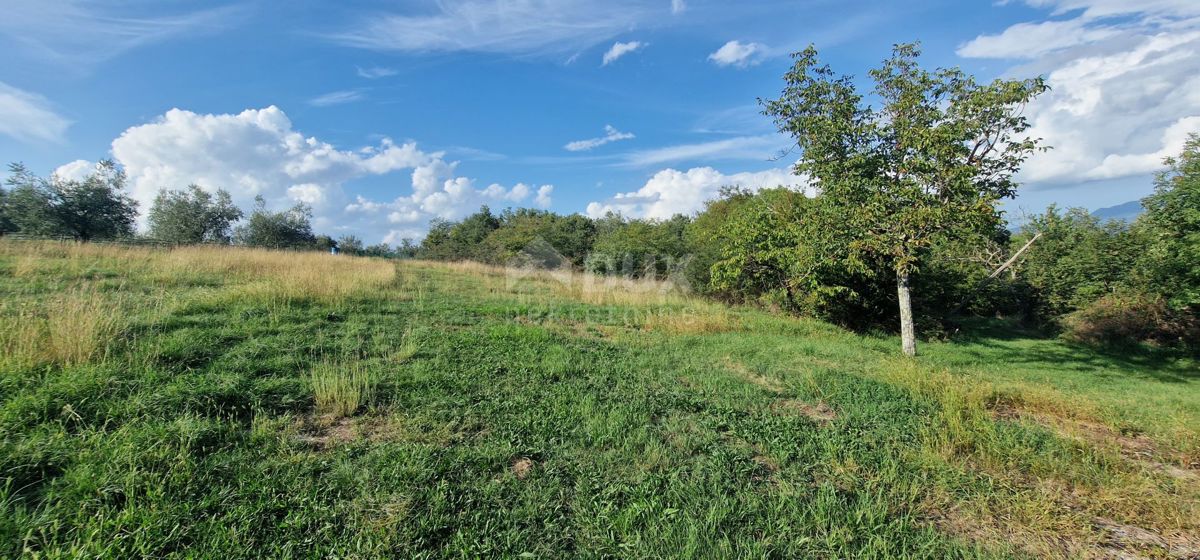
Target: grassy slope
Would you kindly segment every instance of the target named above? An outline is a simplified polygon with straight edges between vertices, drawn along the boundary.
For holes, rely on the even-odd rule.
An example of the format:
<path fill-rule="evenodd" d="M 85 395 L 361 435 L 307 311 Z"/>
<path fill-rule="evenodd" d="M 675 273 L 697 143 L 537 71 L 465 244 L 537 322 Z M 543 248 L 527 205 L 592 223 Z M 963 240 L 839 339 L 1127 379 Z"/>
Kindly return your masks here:
<path fill-rule="evenodd" d="M 25 553 L 51 556 L 210 555 L 214 557 L 565 555 L 659 557 L 974 557 L 1106 555 L 1121 546 L 1146 555 L 1176 553 L 1200 528 L 1200 481 L 1192 470 L 1200 460 L 1200 386 L 1194 363 L 1149 355 L 1110 356 L 1009 333 L 925 345 L 918 361 L 898 359 L 895 340 L 855 336 L 821 323 L 638 291 L 639 286 L 592 287 L 536 277 L 513 284 L 499 271 L 478 267 L 384 261 L 228 250 L 151 251 L 0 242 L 0 349 L 0 557 Z M 374 400 L 348 420 L 315 413 L 309 370 L 339 365 L 371 373 Z M 1148 529 L 1165 541 L 1112 543 L 1111 527 Z"/>

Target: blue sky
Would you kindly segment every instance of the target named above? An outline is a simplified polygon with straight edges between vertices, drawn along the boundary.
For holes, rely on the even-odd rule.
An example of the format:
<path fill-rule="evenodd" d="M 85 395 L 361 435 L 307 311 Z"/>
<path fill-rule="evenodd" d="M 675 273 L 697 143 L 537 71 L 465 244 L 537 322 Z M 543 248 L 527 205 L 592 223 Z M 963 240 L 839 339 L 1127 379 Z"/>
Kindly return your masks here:
<path fill-rule="evenodd" d="M 458 218 L 485 203 L 493 207 L 540 206 L 558 211 L 655 217 L 694 212 L 725 183 L 751 187 L 803 183 L 788 170 L 795 156 L 774 157 L 790 145 L 757 110 L 755 99 L 778 94 L 791 52 L 814 42 L 824 59 L 841 72 L 862 76 L 898 42 L 920 40 L 927 65 L 959 66 L 982 77 L 1046 75 L 1055 90 L 1027 109 L 1036 133 L 1056 148 L 1028 162 L 1019 199 L 1006 205 L 1012 214 L 1040 210 L 1051 202 L 1096 209 L 1143 197 L 1161 157 L 1179 149 L 1187 132 L 1200 131 L 1200 1 L 1033 0 L 998 3 L 954 1 L 915 3 L 842 1 L 482 1 L 246 2 L 7 0 L 0 34 L 0 157 L 24 162 L 42 174 L 81 175 L 98 159 L 112 157 L 127 168 L 135 197 L 147 204 L 159 187 L 180 188 L 189 183 L 229 190 L 244 206 L 258 193 L 279 208 L 301 199 L 313 206 L 321 232 L 358 234 L 371 242 L 421 236 L 432 217 Z"/>

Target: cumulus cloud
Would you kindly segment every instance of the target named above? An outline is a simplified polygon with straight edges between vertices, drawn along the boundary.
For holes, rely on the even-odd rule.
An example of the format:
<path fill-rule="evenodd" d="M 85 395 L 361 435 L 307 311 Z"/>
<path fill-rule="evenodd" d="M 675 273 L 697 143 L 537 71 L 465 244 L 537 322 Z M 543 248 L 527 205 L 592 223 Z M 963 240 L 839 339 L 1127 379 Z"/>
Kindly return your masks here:
<path fill-rule="evenodd" d="M 1046 185 L 1071 185 L 1083 182 L 1145 176 L 1161 167 L 1161 158 L 1179 151 L 1188 132 L 1200 131 L 1200 3 L 1188 1 L 1154 0 L 1143 2 L 1121 2 L 1110 0 L 1029 0 L 1030 5 L 1051 10 L 1052 16 L 1070 18 L 1016 24 L 995 35 L 984 35 L 962 45 L 957 52 L 962 56 L 1023 60 L 1007 73 L 1016 76 L 1045 75 L 1052 89 L 1025 110 L 1032 125 L 1030 135 L 1043 138 L 1054 149 L 1033 156 L 1024 167 L 1021 178 L 1028 182 Z"/>
<path fill-rule="evenodd" d="M 736 40 L 731 40 L 709 55 L 707 59 L 720 66 L 734 66 L 743 68 L 761 63 L 767 52 L 767 47 L 759 43 L 742 43 Z"/>
<path fill-rule="evenodd" d="M 633 41 L 629 42 L 617 42 L 612 45 L 609 50 L 605 52 L 602 58 L 602 66 L 606 66 L 624 56 L 645 47 L 647 44 L 639 41 Z"/>
<path fill-rule="evenodd" d="M 542 185 L 538 190 L 534 201 L 536 205 L 542 208 L 548 208 L 552 202 L 551 196 L 554 188 L 552 185 Z"/>
<path fill-rule="evenodd" d="M 386 138 L 377 145 L 348 151 L 297 132 L 283 110 L 273 106 L 234 114 L 200 114 L 175 108 L 148 124 L 131 127 L 112 143 L 112 156 L 127 170 L 132 196 L 147 209 L 160 188 L 176 189 L 193 183 L 211 191 L 221 188 L 228 190 L 236 203 L 246 208 L 258 195 L 278 209 L 301 201 L 314 207 L 315 225 L 326 233 L 352 232 L 379 240 L 398 230 L 405 237 L 419 237 L 432 217 L 456 219 L 485 203 L 519 204 L 526 201 L 535 189 L 521 183 L 509 189 L 495 183 L 481 189 L 474 188 L 474 180 L 456 175 L 457 162 L 446 162 L 442 152 L 423 152 L 412 142 L 397 144 Z M 411 169 L 410 182 L 410 193 L 385 202 L 358 196 L 349 202 L 343 188 L 347 182 L 367 176 L 384 176 Z M 55 171 L 61 176 L 86 174 L 92 163 L 76 160 Z"/>
<path fill-rule="evenodd" d="M 22 141 L 35 141 L 52 142 L 61 141 L 70 122 L 52 110 L 48 101 L 39 95 L 22 90 L 0 82 L 0 133 Z"/>
<path fill-rule="evenodd" d="M 327 36 L 332 40 L 348 46 L 388 51 L 427 52 L 480 52 L 516 55 L 560 55 L 579 51 L 606 41 L 638 25 L 654 25 L 667 8 L 650 6 L 639 0 L 611 0 L 603 3 L 586 0 L 525 0 L 518 2 L 499 0 L 440 0 L 432 13 L 367 13 L 350 28 Z"/>
<path fill-rule="evenodd" d="M 564 146 L 564 149 L 574 152 L 581 151 L 587 151 L 609 143 L 622 140 L 636 138 L 633 133 L 622 132 L 610 125 L 605 125 L 605 135 L 601 137 L 574 141 L 570 142 Z"/>
<path fill-rule="evenodd" d="M 807 181 L 785 169 L 775 169 L 759 172 L 748 172 L 726 175 L 710 167 L 696 167 L 685 172 L 673 169 L 665 169 L 656 173 L 637 191 L 620 193 L 609 199 L 589 203 L 586 208 L 587 215 L 596 219 L 611 211 L 633 218 L 668 218 L 676 214 L 691 214 L 702 210 L 705 202 L 718 197 L 722 186 L 737 186 L 752 190 L 782 186 L 807 189 Z"/>
<path fill-rule="evenodd" d="M 86 160 L 77 160 L 64 164 L 55 169 L 52 174 L 57 178 L 68 181 L 83 181 L 96 170 L 96 164 Z"/>
<path fill-rule="evenodd" d="M 344 104 L 361 100 L 365 97 L 362 92 L 358 90 L 344 90 L 342 91 L 336 91 L 324 94 L 313 98 L 308 101 L 309 104 L 316 107 L 323 107 Z"/>

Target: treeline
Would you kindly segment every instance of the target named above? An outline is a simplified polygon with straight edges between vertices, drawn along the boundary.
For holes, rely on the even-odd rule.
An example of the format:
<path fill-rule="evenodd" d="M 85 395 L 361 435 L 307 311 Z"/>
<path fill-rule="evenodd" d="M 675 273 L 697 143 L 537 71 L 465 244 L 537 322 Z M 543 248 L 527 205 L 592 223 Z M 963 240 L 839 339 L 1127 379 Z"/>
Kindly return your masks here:
<path fill-rule="evenodd" d="M 111 161 L 101 161 L 91 174 L 81 180 L 39 177 L 20 164 L 11 164 L 5 190 L 0 188 L 0 234 L 15 233 L 39 237 L 67 237 L 82 241 L 142 239 L 171 244 L 230 244 L 262 248 L 330 251 L 333 247 L 346 254 L 385 257 L 410 256 L 416 251 L 413 244 L 407 241 L 399 248 L 381 244 L 367 246 L 355 236 L 344 236 L 338 239 L 313 233 L 311 208 L 301 203 L 279 212 L 268 210 L 260 196 L 248 215 L 235 205 L 227 191 L 218 190 L 214 195 L 193 184 L 182 190 L 160 190 L 148 212 L 148 232 L 140 237 L 135 229 L 139 205 L 127 193 L 127 180 L 123 171 Z"/>
<path fill-rule="evenodd" d="M 923 264 L 911 277 L 918 325 L 928 337 L 948 333 L 966 316 L 1002 316 L 1017 319 L 1030 326 L 1060 331 L 1083 342 L 1112 345 L 1139 342 L 1195 347 L 1200 338 L 1200 142 L 1194 135 L 1181 156 L 1168 161 L 1168 170 L 1157 176 L 1154 194 L 1142 201 L 1146 212 L 1133 222 L 1100 220 L 1081 207 L 1064 211 L 1054 207 L 1029 218 L 1016 234 L 1001 226 L 976 237 L 935 240 L 921 255 Z M 458 222 L 434 221 L 427 237 L 413 252 L 419 259 L 470 260 L 501 265 L 568 266 L 597 273 L 673 280 L 707 296 L 730 302 L 750 303 L 822 318 L 859 330 L 894 330 L 898 322 L 897 292 L 890 267 L 878 261 L 851 268 L 821 257 L 832 249 L 811 228 L 826 223 L 813 215 L 821 210 L 821 200 L 784 187 L 753 192 L 728 187 L 699 214 L 660 220 L 626 219 L 612 213 L 599 219 L 527 209 L 509 210 L 496 214 L 486 207 Z M 1037 235 L 1036 239 L 1009 267 L 990 277 Z"/>

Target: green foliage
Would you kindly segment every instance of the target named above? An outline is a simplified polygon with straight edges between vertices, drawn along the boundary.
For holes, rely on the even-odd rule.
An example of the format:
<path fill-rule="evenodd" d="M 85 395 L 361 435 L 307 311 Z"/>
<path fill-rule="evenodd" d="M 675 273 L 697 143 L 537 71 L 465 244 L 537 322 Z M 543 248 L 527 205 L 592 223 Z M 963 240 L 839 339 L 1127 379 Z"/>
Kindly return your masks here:
<path fill-rule="evenodd" d="M 1019 235 L 1012 242 L 1014 246 L 1022 245 L 1035 234 L 1042 234 L 1023 257 L 1019 276 L 1032 290 L 1032 297 L 1028 304 L 1033 317 L 1045 321 L 1064 315 L 1117 290 L 1122 285 L 1128 286 L 1136 268 L 1136 262 L 1142 249 L 1136 235 L 1126 223 L 1118 221 L 1102 222 L 1084 209 L 1075 208 L 1062 212 L 1052 205 L 1044 214 L 1032 216 Z"/>
<path fill-rule="evenodd" d="M 1144 254 L 1144 265 L 1156 292 L 1167 297 L 1171 306 L 1178 309 L 1191 308 L 1200 313 L 1200 135 L 1191 134 L 1181 154 L 1166 160 L 1167 169 L 1156 176 L 1154 194 L 1141 201 L 1147 212 L 1139 218 L 1138 225 L 1147 237 L 1148 246 Z"/>
<path fill-rule="evenodd" d="M 242 211 L 233 204 L 230 194 L 222 189 L 218 189 L 215 196 L 196 185 L 191 185 L 185 190 L 160 190 L 154 201 L 149 214 L 149 237 L 168 242 L 186 244 L 211 243 L 230 244 L 233 223 L 242 218 Z"/>
<path fill-rule="evenodd" d="M 664 278 L 680 271 L 685 265 L 685 257 L 689 250 L 685 238 L 685 231 L 691 220 L 688 216 L 677 215 L 665 220 L 624 220 L 614 215 L 603 218 L 597 228 L 596 240 L 585 266 L 589 271 L 605 274 L 623 275 L 633 277 L 653 277 Z"/>
<path fill-rule="evenodd" d="M 813 202 L 802 193 L 781 188 L 759 192 L 754 195 L 736 192 L 724 199 L 724 204 L 710 205 L 709 209 L 724 213 L 723 220 L 708 239 L 716 248 L 718 259 L 711 267 L 711 285 L 716 291 L 747 299 L 765 298 L 769 302 L 781 304 L 793 310 L 800 310 L 801 304 L 797 299 L 795 281 L 797 263 L 806 241 L 802 234 L 802 226 L 806 219 L 805 212 Z M 712 216 L 701 215 L 705 222 L 711 221 Z"/>
<path fill-rule="evenodd" d="M 364 245 L 361 239 L 353 235 L 346 235 L 339 238 L 336 242 L 336 246 L 340 253 L 350 255 L 359 255 L 363 253 L 364 249 Z"/>
<path fill-rule="evenodd" d="M 500 226 L 500 220 L 484 205 L 480 210 L 457 223 L 436 219 L 430 224 L 430 230 L 426 237 L 422 246 L 421 257 L 439 260 L 476 260 L 485 262 L 489 259 L 482 242 Z"/>
<path fill-rule="evenodd" d="M 713 278 L 713 266 L 720 260 L 724 258 L 723 253 L 727 244 L 738 239 L 727 237 L 731 230 L 725 226 L 754 196 L 750 191 L 740 189 L 736 187 L 728 186 L 722 188 L 718 198 L 706 201 L 704 210 L 697 215 L 685 228 L 685 240 L 689 254 L 685 275 L 692 289 L 698 292 L 724 299 L 737 301 L 743 299 L 739 291 L 722 288 Z"/>
<path fill-rule="evenodd" d="M 38 177 L 20 164 L 12 164 L 7 182 L 11 189 L 5 196 L 5 214 L 13 230 L 36 236 L 69 236 L 81 241 L 132 237 L 137 213 L 137 203 L 125 193 L 126 175 L 111 160 L 104 160 L 99 163 L 94 171 L 81 181 L 67 180 L 56 176 L 46 179 Z"/>
<path fill-rule="evenodd" d="M 593 222 L 586 217 L 578 214 L 563 216 L 547 211 L 531 209 L 508 209 L 501 214 L 497 228 L 490 233 L 484 242 L 484 251 L 487 256 L 487 262 L 502 264 L 518 258 L 523 254 L 534 257 L 546 266 L 555 267 L 562 263 L 553 262 L 560 258 L 567 260 L 566 264 L 577 267 L 582 266 L 594 243 L 595 229 Z M 537 245 L 548 244 L 544 255 Z"/>
<path fill-rule="evenodd" d="M 9 217 L 12 211 L 10 209 L 11 197 L 6 189 L 0 188 L 0 235 L 18 231 L 17 227 Z"/>
<path fill-rule="evenodd" d="M 941 238 L 964 240 L 995 229 L 1001 220 L 995 203 L 1014 195 L 1016 186 L 1012 178 L 1025 159 L 1038 148 L 1038 140 L 1023 136 L 1029 126 L 1021 108 L 1048 88 L 1042 79 L 1000 80 L 981 85 L 957 68 L 927 71 L 918 66 L 919 48 L 912 44 L 895 46 L 892 56 L 871 72 L 878 108 L 865 104 L 851 77 L 835 75 L 829 66 L 820 64 L 813 46 L 795 55 L 795 66 L 784 76 L 786 86 L 778 99 L 765 102 L 765 113 L 775 118 L 779 130 L 794 137 L 801 152 L 794 171 L 807 176 L 820 192 L 818 210 L 810 213 L 806 235 L 823 238 L 812 242 L 823 250 L 808 253 L 796 269 L 818 291 L 825 290 L 816 271 L 825 263 L 834 263 L 852 273 L 876 274 L 881 264 L 894 274 L 902 293 L 907 294 L 910 275 L 919 271 L 926 253 Z M 908 316 L 902 299 L 901 318 Z"/>
<path fill-rule="evenodd" d="M 248 246 L 279 249 L 286 248 L 314 248 L 317 239 L 312 231 L 311 224 L 312 211 L 309 207 L 300 203 L 288 210 L 280 212 L 273 212 L 266 209 L 265 201 L 260 195 L 256 200 L 256 205 L 245 224 L 236 230 L 235 240 L 238 244 Z"/>

